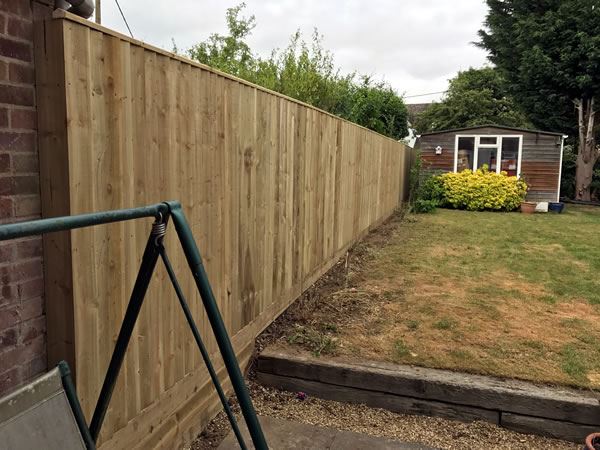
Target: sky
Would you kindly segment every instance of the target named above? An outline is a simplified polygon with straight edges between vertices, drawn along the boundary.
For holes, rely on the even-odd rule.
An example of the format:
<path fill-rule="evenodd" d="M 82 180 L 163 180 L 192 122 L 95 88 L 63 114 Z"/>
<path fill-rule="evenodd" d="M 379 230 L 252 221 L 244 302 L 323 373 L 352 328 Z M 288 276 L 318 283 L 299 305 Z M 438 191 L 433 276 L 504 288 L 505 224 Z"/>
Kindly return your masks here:
<path fill-rule="evenodd" d="M 391 84 L 399 94 L 407 96 L 406 103 L 423 103 L 441 99 L 443 94 L 414 97 L 408 96 L 445 91 L 450 80 L 458 71 L 486 65 L 486 53 L 473 45 L 488 9 L 482 0 L 246 0 L 245 16 L 256 15 L 256 26 L 249 40 L 250 47 L 261 56 L 268 56 L 273 48 L 286 48 L 290 35 L 299 29 L 308 40 L 315 26 L 324 37 L 323 46 L 334 53 L 335 63 L 345 72 L 357 72 L 374 76 Z M 225 10 L 238 4 L 240 0 L 178 0 L 174 1 L 118 0 L 135 38 L 171 51 L 173 38 L 180 51 L 206 39 L 210 33 L 226 33 Z M 102 25 L 128 34 L 114 0 L 102 0 Z"/>

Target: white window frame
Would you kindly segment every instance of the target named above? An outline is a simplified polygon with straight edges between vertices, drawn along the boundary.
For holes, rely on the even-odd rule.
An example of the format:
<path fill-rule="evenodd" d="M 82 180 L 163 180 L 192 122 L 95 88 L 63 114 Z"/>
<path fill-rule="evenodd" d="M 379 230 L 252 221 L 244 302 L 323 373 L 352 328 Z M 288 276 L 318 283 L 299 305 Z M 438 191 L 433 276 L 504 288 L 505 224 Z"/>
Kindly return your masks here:
<path fill-rule="evenodd" d="M 522 150 L 523 146 L 523 135 L 491 135 L 485 134 L 481 135 L 473 134 L 457 134 L 455 137 L 454 162 L 454 167 L 453 171 L 457 173 L 458 157 L 458 148 L 459 138 L 474 138 L 474 144 L 473 169 L 477 167 L 478 163 L 478 150 L 481 148 L 497 148 L 497 156 L 496 173 L 500 173 L 502 157 L 502 138 L 518 138 L 519 140 L 518 148 L 517 173 L 517 177 L 520 178 L 521 174 Z M 484 137 L 496 138 L 496 144 L 480 144 L 480 138 Z"/>

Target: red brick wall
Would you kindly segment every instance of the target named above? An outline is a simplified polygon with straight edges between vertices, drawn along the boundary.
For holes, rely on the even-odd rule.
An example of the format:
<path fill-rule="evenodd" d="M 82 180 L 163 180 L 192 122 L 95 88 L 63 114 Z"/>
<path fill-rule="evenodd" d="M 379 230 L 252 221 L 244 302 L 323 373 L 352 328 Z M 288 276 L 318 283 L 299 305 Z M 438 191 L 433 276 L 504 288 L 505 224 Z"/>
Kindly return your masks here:
<path fill-rule="evenodd" d="M 0 223 L 38 218 L 40 214 L 39 176 L 36 140 L 36 120 L 32 30 L 32 6 L 29 0 L 0 0 Z M 35 237 L 0 243 L 0 395 L 46 370 L 45 319 L 43 297 L 43 275 L 41 238 Z"/>

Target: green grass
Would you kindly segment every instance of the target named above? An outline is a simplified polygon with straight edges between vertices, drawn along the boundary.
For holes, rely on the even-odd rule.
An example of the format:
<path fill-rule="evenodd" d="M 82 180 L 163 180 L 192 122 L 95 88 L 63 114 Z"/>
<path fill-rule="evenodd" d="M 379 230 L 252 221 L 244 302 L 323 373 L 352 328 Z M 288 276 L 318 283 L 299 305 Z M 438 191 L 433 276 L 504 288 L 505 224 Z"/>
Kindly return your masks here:
<path fill-rule="evenodd" d="M 453 320 L 446 317 L 445 317 L 433 324 L 434 328 L 441 330 L 450 330 L 455 328 L 457 323 Z"/>
<path fill-rule="evenodd" d="M 298 325 L 294 327 L 293 332 L 288 335 L 287 339 L 288 343 L 299 345 L 312 352 L 314 356 L 320 357 L 318 356 L 329 354 L 335 354 L 337 346 L 337 341 L 331 336 L 325 332 L 320 331 L 313 328 Z"/>
<path fill-rule="evenodd" d="M 566 344 L 562 349 L 560 354 L 561 358 L 561 367 L 564 372 L 574 379 L 579 380 L 585 380 L 588 369 L 586 363 L 585 356 L 582 352 L 578 350 L 576 345 L 572 344 Z"/>
<path fill-rule="evenodd" d="M 333 307 L 314 312 L 307 323 L 317 324 L 315 330 L 297 331 L 293 339 L 316 354 L 328 353 L 448 369 L 600 390 L 600 208 L 568 206 L 561 215 L 457 211 L 441 209 L 432 214 L 412 216 L 397 222 L 384 238 L 373 236 L 360 244 L 361 255 L 370 255 L 360 267 L 355 267 L 350 282 L 353 288 L 365 295 L 351 297 L 356 303 L 354 310 L 336 314 Z M 349 294 L 342 288 L 330 298 L 332 302 L 347 298 Z"/>
<path fill-rule="evenodd" d="M 393 356 L 396 358 L 402 358 L 410 355 L 410 351 L 408 347 L 402 339 L 397 339 L 394 343 L 393 352 Z"/>

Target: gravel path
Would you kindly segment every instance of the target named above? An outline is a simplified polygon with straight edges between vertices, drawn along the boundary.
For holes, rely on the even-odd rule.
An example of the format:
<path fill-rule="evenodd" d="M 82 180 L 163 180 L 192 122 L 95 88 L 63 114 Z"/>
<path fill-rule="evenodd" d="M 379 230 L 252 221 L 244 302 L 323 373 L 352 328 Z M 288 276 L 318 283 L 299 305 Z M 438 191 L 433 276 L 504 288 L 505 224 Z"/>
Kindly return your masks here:
<path fill-rule="evenodd" d="M 385 410 L 309 397 L 303 401 L 297 399 L 295 394 L 270 388 L 266 388 L 250 381 L 249 386 L 258 415 L 268 416 L 320 426 L 397 439 L 407 442 L 418 442 L 442 449 L 480 449 L 487 448 L 512 450 L 527 449 L 580 449 L 582 445 L 513 432 L 485 422 L 464 423 L 432 417 L 398 414 Z M 206 450 L 216 448 L 224 437 L 230 430 L 229 425 L 223 413 L 220 413 L 208 426 L 190 448 L 194 450 Z M 239 413 L 237 405 L 233 408 Z"/>

